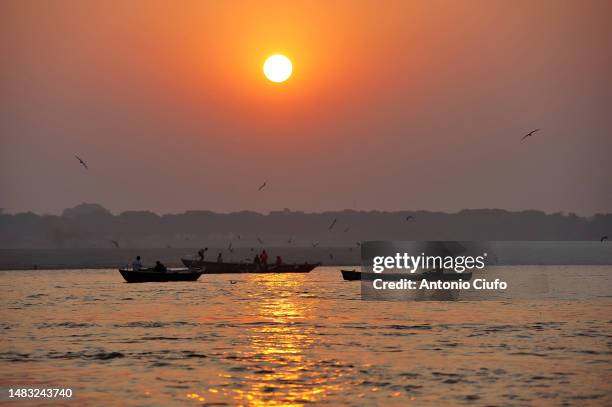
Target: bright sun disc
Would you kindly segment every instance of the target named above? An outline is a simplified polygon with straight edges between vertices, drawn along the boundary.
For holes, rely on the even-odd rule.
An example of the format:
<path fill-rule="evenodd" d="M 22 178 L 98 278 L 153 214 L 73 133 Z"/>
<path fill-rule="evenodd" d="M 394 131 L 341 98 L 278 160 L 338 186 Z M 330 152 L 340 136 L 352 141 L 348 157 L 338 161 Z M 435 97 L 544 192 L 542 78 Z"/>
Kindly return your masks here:
<path fill-rule="evenodd" d="M 266 78 L 273 82 L 279 83 L 287 80 L 291 76 L 292 72 L 292 64 L 290 60 L 284 55 L 277 54 L 271 56 L 267 58 L 263 66 L 263 70 Z"/>

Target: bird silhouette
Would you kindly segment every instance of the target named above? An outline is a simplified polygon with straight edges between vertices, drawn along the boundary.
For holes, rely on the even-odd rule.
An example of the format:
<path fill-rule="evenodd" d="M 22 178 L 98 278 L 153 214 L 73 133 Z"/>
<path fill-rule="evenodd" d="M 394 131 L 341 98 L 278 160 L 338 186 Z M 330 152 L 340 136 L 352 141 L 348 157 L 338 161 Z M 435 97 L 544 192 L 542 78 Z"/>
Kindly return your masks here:
<path fill-rule="evenodd" d="M 522 141 L 529 137 L 533 136 L 533 134 L 539 131 L 540 131 L 540 129 L 536 129 L 534 130 L 533 130 L 522 137 L 521 141 Z"/>
<path fill-rule="evenodd" d="M 267 185 L 267 181 L 265 181 L 258 189 L 258 191 L 260 191 L 266 187 Z"/>
<path fill-rule="evenodd" d="M 606 235 L 607 236 L 602 236 L 600 240 L 600 242 L 604 242 L 604 241 L 608 240 L 608 236 Z"/>
<path fill-rule="evenodd" d="M 115 248 L 119 249 L 120 247 L 120 246 L 118 242 L 119 241 L 113 240 L 109 240 L 115 247 Z"/>
<path fill-rule="evenodd" d="M 331 224 L 330 223 L 329 230 L 330 230 L 334 227 L 337 221 L 336 217 L 335 220 L 334 218 Z"/>
<path fill-rule="evenodd" d="M 317 247 L 319 244 L 319 242 L 312 242 L 312 247 Z"/>
<path fill-rule="evenodd" d="M 264 244 L 263 240 L 261 238 L 257 237 L 257 241 L 261 244 Z"/>
<path fill-rule="evenodd" d="M 80 158 L 80 157 L 75 154 L 74 157 L 75 155 L 75 157 L 85 169 L 88 169 L 88 166 L 85 161 Z"/>
<path fill-rule="evenodd" d="M 415 219 L 413 218 L 415 217 L 410 215 L 406 217 L 406 221 L 408 221 L 412 219 Z"/>

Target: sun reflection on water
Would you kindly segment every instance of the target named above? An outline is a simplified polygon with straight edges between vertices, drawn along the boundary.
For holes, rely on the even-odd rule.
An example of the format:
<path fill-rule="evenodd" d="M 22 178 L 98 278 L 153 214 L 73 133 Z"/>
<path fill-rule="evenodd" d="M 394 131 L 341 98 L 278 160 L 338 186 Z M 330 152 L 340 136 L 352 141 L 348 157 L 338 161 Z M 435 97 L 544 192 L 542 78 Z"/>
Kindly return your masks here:
<path fill-rule="evenodd" d="M 249 358 L 259 368 L 246 376 L 249 386 L 246 390 L 237 390 L 236 399 L 249 405 L 262 406 L 298 406 L 321 400 L 331 391 L 340 389 L 316 361 L 308 357 L 308 350 L 315 340 L 314 333 L 315 328 L 306 322 L 312 319 L 312 306 L 317 300 L 311 298 L 307 302 L 294 294 L 300 290 L 302 279 L 294 276 L 277 274 L 263 276 L 257 283 L 263 291 L 270 293 L 270 297 L 253 302 L 257 308 L 256 312 L 259 319 L 266 322 L 252 326 L 249 338 L 251 346 L 244 356 Z"/>

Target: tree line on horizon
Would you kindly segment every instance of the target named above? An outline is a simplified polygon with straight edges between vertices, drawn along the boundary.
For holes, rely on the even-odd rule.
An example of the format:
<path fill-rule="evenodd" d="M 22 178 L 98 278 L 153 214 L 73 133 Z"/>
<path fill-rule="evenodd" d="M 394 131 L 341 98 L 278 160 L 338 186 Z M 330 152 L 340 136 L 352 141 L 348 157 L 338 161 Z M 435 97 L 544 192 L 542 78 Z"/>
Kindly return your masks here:
<path fill-rule="evenodd" d="M 115 215 L 98 204 L 82 204 L 66 210 L 60 215 L 39 215 L 31 212 L 12 214 L 0 213 L 0 248 L 91 248 L 170 247 L 174 248 L 221 247 L 264 247 L 355 246 L 362 240 L 474 240 L 478 241 L 529 240 L 551 241 L 558 240 L 598 240 L 612 231 L 612 214 L 599 214 L 589 217 L 559 213 L 548 214 L 537 210 L 511 211 L 496 209 L 474 209 L 451 213 L 424 211 L 362 211 L 350 210 L 309 213 L 287 210 L 273 211 L 268 214 L 246 211 L 223 214 L 210 211 L 187 211 L 181 214 L 159 215 L 150 211 L 128 211 Z"/>

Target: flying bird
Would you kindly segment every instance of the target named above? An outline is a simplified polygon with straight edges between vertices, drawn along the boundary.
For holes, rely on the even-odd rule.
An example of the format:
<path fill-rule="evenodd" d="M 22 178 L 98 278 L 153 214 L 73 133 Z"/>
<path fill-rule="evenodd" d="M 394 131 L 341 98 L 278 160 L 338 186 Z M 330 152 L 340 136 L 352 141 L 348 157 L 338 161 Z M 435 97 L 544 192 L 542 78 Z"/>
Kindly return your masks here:
<path fill-rule="evenodd" d="M 608 236 L 606 235 L 607 236 L 602 236 L 600 240 L 600 242 L 604 242 L 604 241 L 608 240 Z"/>
<path fill-rule="evenodd" d="M 85 169 L 88 169 L 88 165 L 81 158 L 75 154 L 74 157 L 75 155 L 75 157 Z"/>
<path fill-rule="evenodd" d="M 267 181 L 265 181 L 258 189 L 258 191 L 260 191 L 266 187 L 267 185 Z"/>
<path fill-rule="evenodd" d="M 312 242 L 312 247 L 317 247 L 319 244 L 319 242 Z"/>
<path fill-rule="evenodd" d="M 264 244 L 264 243 L 261 238 L 257 237 L 257 239 L 260 244 Z"/>
<path fill-rule="evenodd" d="M 406 221 L 408 221 L 412 219 L 415 219 L 413 218 L 415 217 L 410 215 L 406 217 Z"/>
<path fill-rule="evenodd" d="M 330 223 L 329 230 L 330 230 L 334 227 L 337 221 L 337 220 L 335 217 L 334 219 L 331 224 Z"/>
<path fill-rule="evenodd" d="M 533 134 L 539 131 L 540 131 L 540 129 L 536 129 L 534 130 L 533 130 L 522 137 L 521 141 L 522 141 L 529 137 L 533 136 Z"/>
<path fill-rule="evenodd" d="M 120 246 L 118 242 L 119 241 L 113 240 L 109 240 L 115 247 L 115 248 L 119 249 L 120 247 Z"/>

